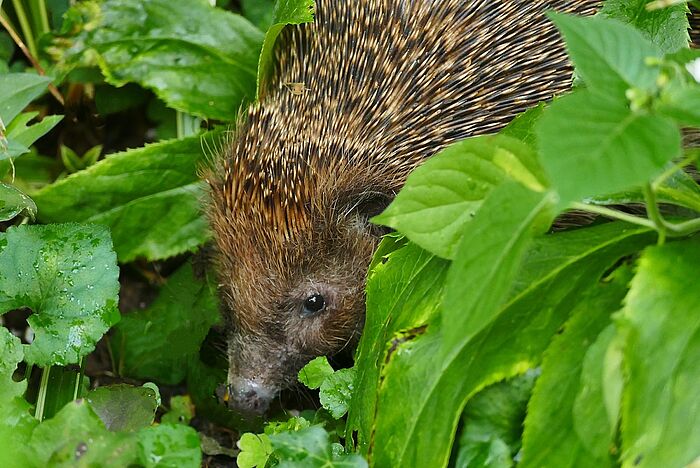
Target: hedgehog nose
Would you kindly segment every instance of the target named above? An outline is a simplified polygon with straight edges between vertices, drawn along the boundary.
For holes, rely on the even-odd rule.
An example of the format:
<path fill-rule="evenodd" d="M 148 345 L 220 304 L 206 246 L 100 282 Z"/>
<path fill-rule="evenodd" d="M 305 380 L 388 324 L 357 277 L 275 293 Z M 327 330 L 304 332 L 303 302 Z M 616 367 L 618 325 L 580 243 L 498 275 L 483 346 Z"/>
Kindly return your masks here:
<path fill-rule="evenodd" d="M 274 396 L 274 393 L 260 383 L 252 379 L 240 378 L 236 378 L 228 385 L 228 398 L 227 402 L 228 407 L 237 411 L 245 415 L 259 415 L 264 413 L 268 408 L 270 403 Z"/>

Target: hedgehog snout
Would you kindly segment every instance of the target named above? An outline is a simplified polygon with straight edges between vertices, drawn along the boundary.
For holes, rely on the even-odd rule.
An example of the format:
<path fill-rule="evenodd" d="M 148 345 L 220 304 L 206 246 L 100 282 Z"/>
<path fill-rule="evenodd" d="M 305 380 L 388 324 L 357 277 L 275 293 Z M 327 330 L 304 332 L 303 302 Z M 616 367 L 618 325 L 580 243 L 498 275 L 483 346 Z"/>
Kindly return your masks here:
<path fill-rule="evenodd" d="M 277 395 L 278 391 L 267 386 L 253 379 L 237 377 L 230 381 L 227 390 L 227 394 L 226 403 L 228 407 L 242 414 L 251 416 L 260 415 L 266 412 L 273 398 Z"/>

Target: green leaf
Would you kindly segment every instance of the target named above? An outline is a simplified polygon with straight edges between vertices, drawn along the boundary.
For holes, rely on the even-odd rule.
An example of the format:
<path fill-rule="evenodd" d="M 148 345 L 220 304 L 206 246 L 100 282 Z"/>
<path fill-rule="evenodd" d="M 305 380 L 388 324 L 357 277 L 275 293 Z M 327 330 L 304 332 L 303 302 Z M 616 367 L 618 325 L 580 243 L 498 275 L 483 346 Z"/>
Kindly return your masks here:
<path fill-rule="evenodd" d="M 64 23 L 63 34 L 55 39 L 52 52 L 63 72 L 78 66 L 99 66 L 107 82 L 116 86 L 134 82 L 152 90 L 172 108 L 201 117 L 230 121 L 235 120 L 243 103 L 254 100 L 256 72 L 263 36 L 261 32 L 242 17 L 212 6 L 205 0 L 178 2 L 167 0 L 151 0 L 147 2 L 136 0 L 108 0 L 101 2 L 78 2 L 67 14 L 66 18 L 71 18 L 71 24 Z"/>
<path fill-rule="evenodd" d="M 201 212 L 200 202 L 205 187 L 197 175 L 197 169 L 204 156 L 203 148 L 214 147 L 217 136 L 210 134 L 156 144 L 112 155 L 87 168 L 42 189 L 32 195 L 39 209 L 39 220 L 45 222 L 80 221 L 110 226 L 116 252 L 121 262 L 129 262 L 141 256 L 151 260 L 165 258 L 192 250 L 206 241 L 209 236 L 206 220 Z"/>
<path fill-rule="evenodd" d="M 687 466 L 700 455 L 700 433 L 697 422 L 700 418 L 700 408 L 697 404 L 696 391 L 700 383 L 700 294 L 697 288 L 698 266 L 700 262 L 700 239 L 696 238 L 647 249 L 639 261 L 637 274 L 633 280 L 618 324 L 627 337 L 624 349 L 625 386 L 623 396 L 622 422 L 623 462 L 625 466 L 653 467 L 664 466 Z"/>
<path fill-rule="evenodd" d="M 441 358 L 442 328 L 454 326 L 446 321 L 429 324 L 422 333 L 416 333 L 412 339 L 392 342 L 390 354 L 378 353 L 364 364 L 372 366 L 382 362 L 381 383 L 369 388 L 369 398 L 376 398 L 376 411 L 368 426 L 352 426 L 349 431 L 358 430 L 358 437 L 365 443 L 373 432 L 373 445 L 367 448 L 375 466 L 442 466 L 448 462 L 450 447 L 462 408 L 470 397 L 489 384 L 520 373 L 537 365 L 551 338 L 568 318 L 575 300 L 584 288 L 596 283 L 603 273 L 620 258 L 634 252 L 651 240 L 648 231 L 613 224 L 556 234 L 535 241 L 526 258 L 511 298 L 488 326 L 479 334 L 458 344 L 450 355 Z M 368 324 L 374 313 L 368 290 Z M 387 340 L 379 344 L 387 352 Z M 358 367 L 358 376 L 368 371 Z M 362 402 L 366 408 L 371 403 Z"/>
<path fill-rule="evenodd" d="M 561 206 L 588 197 L 621 191 L 646 182 L 665 167 L 666 163 L 680 155 L 681 147 L 681 136 L 675 124 L 667 118 L 658 116 L 632 112 L 627 105 L 594 95 L 587 91 L 579 91 L 555 101 L 545 113 L 538 125 L 538 132 L 543 164 L 559 194 Z"/>
<path fill-rule="evenodd" d="M 3 140 L 0 135 L 0 161 L 4 160 L 18 157 L 29 152 L 29 148 L 16 142 L 13 140 Z"/>
<path fill-rule="evenodd" d="M 536 372 L 530 371 L 509 381 L 497 383 L 483 390 L 474 396 L 466 406 L 462 416 L 463 429 L 458 441 L 459 449 L 455 466 L 459 468 L 465 468 L 477 466 L 502 467 L 513 467 L 513 458 L 520 448 L 520 441 L 522 433 L 522 426 L 531 392 L 537 376 Z"/>
<path fill-rule="evenodd" d="M 320 402 L 323 407 L 330 412 L 334 419 L 339 419 L 347 412 L 353 392 L 353 384 L 356 374 L 355 368 L 348 368 L 339 370 L 326 378 L 320 386 Z"/>
<path fill-rule="evenodd" d="M 587 399 L 588 407 L 579 407 L 574 411 L 578 394 L 591 385 L 600 387 L 603 378 L 602 359 L 598 362 L 600 373 L 596 375 L 585 375 L 582 370 L 585 356 L 591 345 L 605 328 L 611 323 L 611 314 L 620 308 L 627 289 L 630 274 L 621 274 L 617 280 L 594 285 L 578 297 L 571 319 L 563 326 L 563 332 L 555 337 L 545 353 L 540 376 L 529 404 L 523 437 L 523 456 L 521 464 L 525 468 L 545 465 L 560 466 L 602 467 L 613 466 L 613 461 L 609 456 L 609 447 L 614 442 L 602 398 Z M 593 446 L 583 443 L 576 430 L 579 421 L 587 430 L 600 435 Z M 580 421 L 574 419 L 575 415 L 589 417 Z M 594 380 L 584 380 L 584 375 Z"/>
<path fill-rule="evenodd" d="M 0 182 L 0 221 L 8 221 L 20 215 L 33 219 L 36 214 L 37 208 L 33 200 L 18 189 L 4 183 Z"/>
<path fill-rule="evenodd" d="M 424 331 L 425 324 L 437 314 L 449 262 L 434 256 L 411 243 L 385 255 L 386 246 L 396 247 L 396 240 L 390 237 L 383 240 L 377 251 L 376 265 L 370 272 L 367 283 L 367 311 L 364 329 L 356 355 L 355 366 L 357 373 L 347 423 L 346 437 L 356 442 L 365 454 L 368 450 L 376 411 L 377 388 L 381 379 L 381 363 L 393 354 L 394 347 L 411 340 Z M 357 430 L 357 437 L 352 435 Z"/>
<path fill-rule="evenodd" d="M 660 48 L 648 40 L 637 30 L 616 20 L 598 16 L 594 17 L 584 17 L 551 13 L 550 17 L 563 34 L 570 57 L 584 81 L 593 92 L 623 101 L 627 90 L 634 87 L 643 90 L 653 90 L 660 70 L 648 66 L 644 61 L 650 57 L 662 58 L 662 52 Z"/>
<path fill-rule="evenodd" d="M 7 74 L 0 74 L 0 90 L 11 90 L 11 92 L 4 92 L 0 98 L 0 121 L 7 125 L 33 100 L 42 94 L 46 89 L 51 80 L 47 77 L 29 73 L 11 73 Z"/>
<path fill-rule="evenodd" d="M 170 410 L 161 417 L 161 423 L 178 424 L 184 424 L 188 426 L 195 414 L 195 408 L 189 395 L 177 395 L 170 398 Z"/>
<path fill-rule="evenodd" d="M 280 461 L 279 467 L 305 466 L 311 468 L 316 467 L 320 468 L 325 467 L 359 468 L 367 467 L 367 462 L 358 455 L 334 455 L 327 433 L 321 426 L 313 426 L 294 432 L 288 432 L 272 435 L 270 439 L 275 455 Z"/>
<path fill-rule="evenodd" d="M 377 223 L 392 227 L 423 248 L 444 258 L 452 258 L 463 234 L 465 225 L 472 219 L 489 193 L 499 184 L 508 177 L 522 182 L 535 190 L 543 189 L 542 174 L 533 151 L 517 140 L 504 136 L 485 136 L 468 139 L 449 147 L 420 166 L 409 177 L 405 185 L 391 204 L 383 213 L 372 219 Z"/>
<path fill-rule="evenodd" d="M 198 434 L 193 428 L 180 424 L 161 424 L 143 429 L 137 433 L 139 450 L 138 455 L 140 464 L 146 468 L 167 467 L 200 468 L 202 461 L 202 454 Z"/>
<path fill-rule="evenodd" d="M 146 309 L 125 314 L 115 328 L 114 336 L 111 342 L 122 375 L 144 379 L 152 379 L 165 384 L 174 385 L 180 383 L 186 376 L 188 363 L 191 358 L 197 357 L 202 343 L 212 325 L 218 322 L 219 318 L 215 286 L 208 281 L 199 279 L 194 276 L 191 264 L 187 263 L 175 272 L 161 290 L 160 294 L 151 306 Z"/>
<path fill-rule="evenodd" d="M 313 22 L 314 18 L 314 0 L 276 0 L 271 23 L 266 33 L 259 59 L 257 71 L 257 91 L 256 95 L 259 100 L 264 96 L 265 89 L 270 79 L 274 64 L 274 48 L 276 40 L 286 25 L 295 25 Z"/>
<path fill-rule="evenodd" d="M 86 399 L 109 431 L 134 431 L 152 425 L 158 404 L 155 391 L 146 387 L 135 387 L 124 384 L 118 384 L 109 386 L 99 387 L 86 395 Z"/>
<path fill-rule="evenodd" d="M 236 444 L 241 451 L 236 459 L 238 468 L 250 468 L 257 467 L 264 468 L 273 450 L 269 437 L 265 434 L 258 435 L 250 433 L 245 433 L 240 438 Z"/>
<path fill-rule="evenodd" d="M 320 356 L 311 361 L 299 371 L 298 376 L 299 381 L 307 387 L 311 389 L 318 389 L 328 376 L 333 375 L 334 371 L 330 365 L 327 358 L 324 356 Z"/>
<path fill-rule="evenodd" d="M 655 189 L 656 198 L 659 203 L 675 204 L 700 212 L 700 186 L 688 173 L 680 169 L 674 173 Z M 598 196 L 586 201 L 592 203 L 606 205 L 615 205 L 630 204 L 634 203 L 641 204 L 645 203 L 644 195 L 642 189 L 635 189 L 608 195 Z"/>
<path fill-rule="evenodd" d="M 447 355 L 460 343 L 470 340 L 491 323 L 506 299 L 526 248 L 535 233 L 542 233 L 548 229 L 551 223 L 551 197 L 546 193 L 533 192 L 514 182 L 508 182 L 496 188 L 490 195 L 472 222 L 466 228 L 447 276 L 442 315 L 443 320 L 451 325 L 443 331 L 443 347 Z"/>
<path fill-rule="evenodd" d="M 87 391 L 89 386 L 88 377 L 84 379 L 79 366 L 64 367 L 60 366 L 47 366 L 42 369 L 42 383 L 46 381 L 45 392 L 40 391 L 37 399 L 36 406 L 35 416 L 41 420 L 44 420 L 52 417 L 56 414 L 68 403 L 82 396 L 81 391 Z"/>
<path fill-rule="evenodd" d="M 94 349 L 95 344 L 110 327 L 120 319 L 116 306 L 119 287 L 118 278 L 119 272 L 108 229 L 103 226 L 93 226 L 74 224 L 12 227 L 0 235 L 0 312 L 23 307 L 31 308 L 33 314 L 27 319 L 35 334 L 34 342 L 25 349 L 26 362 L 44 365 L 74 363 Z"/>
<path fill-rule="evenodd" d="M 24 398 L 24 394 L 27 388 L 27 380 L 14 381 L 13 376 L 18 363 L 23 360 L 23 351 L 21 341 L 10 333 L 6 328 L 0 326 L 0 402 L 0 438 L 3 442 L 3 450 L 0 450 L 0 466 L 29 466 L 31 455 L 26 449 L 26 444 L 34 428 L 39 422 L 30 414 L 31 406 Z"/>
<path fill-rule="evenodd" d="M 668 90 L 662 95 L 657 107 L 657 109 L 660 113 L 673 119 L 680 125 L 695 126 L 700 126 L 700 87 L 696 86 L 686 86 L 684 87 L 675 87 Z"/>
<path fill-rule="evenodd" d="M 47 133 L 52 129 L 63 119 L 63 115 L 52 115 L 44 117 L 42 120 L 30 126 L 26 125 L 39 114 L 36 112 L 29 112 L 21 114 L 12 121 L 7 127 L 7 138 L 22 146 L 29 147 L 37 140 Z"/>
<path fill-rule="evenodd" d="M 48 466 L 49 459 L 55 462 L 60 460 L 67 461 L 83 453 L 92 453 L 94 445 L 104 445 L 104 441 L 99 441 L 99 437 L 109 435 L 103 423 L 85 400 L 77 400 L 69 403 L 52 418 L 41 423 L 33 432 L 28 446 L 32 455 L 33 466 Z M 134 457 L 130 456 L 126 459 L 130 460 Z M 82 457 L 78 456 L 78 461 Z"/>
<path fill-rule="evenodd" d="M 674 52 L 682 48 L 686 48 L 690 39 L 688 33 L 689 27 L 687 13 L 687 5 L 681 3 L 650 11 L 646 7 L 649 2 L 648 0 L 606 0 L 600 12 L 601 14 L 622 21 L 635 27 L 665 52 Z"/>
<path fill-rule="evenodd" d="M 242 0 L 241 4 L 243 15 L 260 29 L 266 31 L 271 26 L 273 19 L 275 3 L 275 0 Z"/>
<path fill-rule="evenodd" d="M 545 109 L 545 105 L 542 103 L 519 115 L 504 128 L 501 130 L 500 134 L 514 138 L 519 140 L 533 148 L 537 148 L 537 142 L 535 130 L 535 126 Z"/>

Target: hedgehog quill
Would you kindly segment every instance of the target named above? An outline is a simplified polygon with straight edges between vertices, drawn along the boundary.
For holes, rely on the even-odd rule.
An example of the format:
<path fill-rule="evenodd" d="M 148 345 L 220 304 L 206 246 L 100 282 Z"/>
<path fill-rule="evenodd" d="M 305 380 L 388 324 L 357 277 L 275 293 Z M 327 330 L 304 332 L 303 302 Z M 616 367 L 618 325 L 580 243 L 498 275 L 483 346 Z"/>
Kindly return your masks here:
<path fill-rule="evenodd" d="M 209 217 L 214 233 L 222 305 L 228 333 L 229 377 L 229 406 L 245 413 L 263 413 L 279 391 L 295 382 L 298 371 L 315 356 L 331 355 L 355 343 L 363 327 L 365 307 L 364 285 L 367 268 L 382 233 L 367 220 L 382 211 L 401 188 L 411 170 L 449 144 L 474 135 L 496 132 L 522 111 L 571 87 L 572 70 L 559 35 L 543 13 L 548 10 L 592 15 L 600 2 L 587 0 L 361 0 L 317 0 L 314 23 L 287 28 L 278 42 L 276 72 L 263 89 L 264 99 L 250 108 L 234 139 L 217 157 L 216 165 L 205 175 L 210 187 Z"/>

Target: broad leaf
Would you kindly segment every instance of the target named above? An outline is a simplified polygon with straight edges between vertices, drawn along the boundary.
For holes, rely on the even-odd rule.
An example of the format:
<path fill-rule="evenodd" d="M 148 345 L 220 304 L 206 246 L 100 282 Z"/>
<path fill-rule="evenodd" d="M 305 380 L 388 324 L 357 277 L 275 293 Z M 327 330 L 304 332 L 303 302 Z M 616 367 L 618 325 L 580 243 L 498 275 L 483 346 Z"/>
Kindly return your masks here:
<path fill-rule="evenodd" d="M 205 0 L 174 1 L 166 0 L 108 0 L 101 2 L 90 1 L 78 3 L 67 13 L 61 36 L 57 37 L 51 51 L 65 72 L 76 66 L 99 66 L 107 81 L 117 87 L 133 81 L 152 90 L 172 108 L 202 117 L 224 120 L 235 120 L 243 102 L 254 100 L 257 64 L 263 37 L 262 33 L 242 17 L 212 6 Z"/>
<path fill-rule="evenodd" d="M 632 27 L 615 20 L 602 17 L 580 17 L 561 14 L 550 14 L 550 17 L 563 34 L 569 54 L 583 80 L 594 93 L 605 95 L 622 101 L 628 89 L 634 87 L 650 91 L 655 85 L 659 71 L 646 64 L 645 60 L 650 57 L 662 58 L 662 52 L 660 48 L 648 40 L 638 31 Z"/>
<path fill-rule="evenodd" d="M 584 288 L 595 283 L 606 270 L 620 258 L 639 249 L 651 239 L 646 231 L 612 224 L 553 235 L 535 242 L 522 268 L 515 293 L 502 310 L 482 332 L 457 344 L 450 354 L 441 359 L 442 328 L 453 326 L 448 322 L 434 323 L 411 339 L 393 342 L 390 355 L 378 354 L 368 364 L 383 363 L 381 384 L 375 388 L 376 412 L 369 425 L 357 428 L 364 437 L 374 432 L 373 445 L 369 447 L 371 460 L 376 466 L 441 466 L 447 462 L 453 437 L 461 410 L 468 399 L 486 385 L 517 374 L 537 365 L 551 338 L 568 318 L 575 300 Z M 368 296 L 368 319 L 375 313 Z M 358 366 L 358 376 L 366 371 Z M 399 433 L 391 428 L 403 428 Z M 432 436 L 423 437 L 427 430 Z"/>
<path fill-rule="evenodd" d="M 135 387 L 124 384 L 119 384 L 108 386 L 99 387 L 87 394 L 86 399 L 109 431 L 133 431 L 150 426 L 153 422 L 158 403 L 155 390 L 145 387 Z"/>
<path fill-rule="evenodd" d="M 700 385 L 700 294 L 697 288 L 700 260 L 700 241 L 697 237 L 693 239 L 647 249 L 639 261 L 637 274 L 633 279 L 620 320 L 620 326 L 627 338 L 624 351 L 625 382 L 622 419 L 623 463 L 627 466 L 651 467 L 666 466 L 686 466 L 700 456 L 700 407 L 697 403 L 696 390 Z"/>
<path fill-rule="evenodd" d="M 175 272 L 161 290 L 160 295 L 149 308 L 125 314 L 115 328 L 115 333 L 111 343 L 122 375 L 138 378 L 155 380 L 167 384 L 174 385 L 179 383 L 186 377 L 189 360 L 198 356 L 200 347 L 211 326 L 219 320 L 219 316 L 214 285 L 205 280 L 195 278 L 191 265 L 187 263 Z"/>
<path fill-rule="evenodd" d="M 584 380 L 582 370 L 584 358 L 591 344 L 611 322 L 611 314 L 620 308 L 626 291 L 629 275 L 622 275 L 617 281 L 602 283 L 587 290 L 585 295 L 579 296 L 572 318 L 564 325 L 562 333 L 556 336 L 545 353 L 541 374 L 535 386 L 535 390 L 529 404 L 523 437 L 523 455 L 521 466 L 526 467 L 547 465 L 558 466 L 586 466 L 595 467 L 614 466 L 608 451 L 613 441 L 602 397 L 598 400 L 589 400 L 588 418 L 581 421 L 592 432 L 604 434 L 607 438 L 601 438 L 599 446 L 589 447 L 581 441 L 575 429 L 574 408 L 578 393 L 592 385 L 600 387 L 603 376 L 601 361 L 599 375 L 590 376 L 594 381 Z M 602 410 L 602 418 L 598 419 L 591 417 L 598 410 Z"/>
<path fill-rule="evenodd" d="M 501 136 L 486 136 L 469 139 L 451 146 L 427 161 L 413 172 L 396 198 L 384 212 L 372 221 L 392 227 L 423 248 L 444 258 L 452 258 L 463 234 L 464 226 L 474 217 L 484 200 L 494 188 L 508 177 L 519 181 L 536 190 L 543 187 L 543 178 L 534 153 L 524 144 L 512 138 Z"/>
<path fill-rule="evenodd" d="M 689 27 L 687 14 L 687 6 L 683 3 L 672 5 L 666 5 L 662 8 L 651 10 L 647 9 L 648 0 L 605 0 L 600 13 L 609 17 L 620 20 L 635 27 L 665 52 L 674 52 L 687 46 L 690 39 L 688 33 Z"/>
<path fill-rule="evenodd" d="M 257 95 L 258 99 L 262 99 L 269 80 L 274 64 L 274 49 L 276 40 L 286 25 L 295 25 L 312 22 L 314 19 L 314 0 L 276 0 L 271 23 L 266 33 L 259 59 L 257 75 Z"/>
<path fill-rule="evenodd" d="M 43 222 L 81 221 L 110 226 L 116 252 L 121 262 L 129 262 L 141 256 L 152 260 L 165 258 L 192 250 L 209 239 L 207 224 L 201 212 L 201 199 L 203 195 L 203 184 L 197 175 L 197 169 L 204 156 L 203 148 L 213 147 L 216 137 L 214 134 L 160 143 L 112 155 L 87 168 L 42 189 L 32 195 L 39 209 L 39 219 Z"/>
<path fill-rule="evenodd" d="M 108 229 L 103 226 L 93 226 L 74 224 L 12 227 L 0 235 L 0 312 L 28 306 L 33 312 L 28 321 L 34 332 L 34 342 L 25 349 L 26 362 L 44 365 L 74 363 L 94 349 L 95 344 L 110 327 L 120 319 L 116 306 L 119 287 L 118 278 L 119 272 Z"/>
<path fill-rule="evenodd" d="M 198 434 L 193 428 L 180 424 L 161 424 L 143 429 L 137 433 L 138 443 L 138 454 L 140 464 L 146 468 L 167 467 L 200 468 L 202 461 L 202 454 Z"/>
<path fill-rule="evenodd" d="M 594 95 L 587 91 L 579 91 L 555 101 L 545 113 L 538 125 L 538 132 L 543 164 L 560 196 L 562 206 L 587 197 L 625 190 L 644 183 L 663 169 L 666 163 L 680 155 L 681 145 L 680 132 L 674 123 L 667 118 L 643 113 L 632 112 L 626 104 Z"/>
<path fill-rule="evenodd" d="M 446 288 L 441 320 L 451 325 L 442 332 L 444 352 L 449 354 L 458 343 L 468 341 L 492 322 L 511 289 L 511 285 L 519 267 L 522 256 L 534 234 L 546 232 L 552 222 L 550 194 L 533 192 L 514 182 L 509 182 L 498 187 L 491 193 L 474 219 L 466 228 L 447 276 Z"/>
<path fill-rule="evenodd" d="M 269 436 L 265 434 L 259 434 L 245 433 L 240 438 L 237 443 L 240 452 L 236 459 L 237 467 L 242 468 L 265 467 L 268 460 L 273 451 Z"/>
<path fill-rule="evenodd" d="M 353 384 L 356 374 L 355 368 L 348 368 L 339 370 L 326 378 L 320 386 L 320 402 L 323 407 L 330 412 L 334 419 L 338 419 L 345 415 L 351 400 L 354 386 Z"/>
<path fill-rule="evenodd" d="M 36 74 L 24 73 L 10 73 L 8 74 L 0 74 L 0 122 L 7 126 L 29 103 L 44 92 L 51 81 L 49 77 L 41 76 Z"/>

